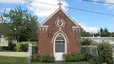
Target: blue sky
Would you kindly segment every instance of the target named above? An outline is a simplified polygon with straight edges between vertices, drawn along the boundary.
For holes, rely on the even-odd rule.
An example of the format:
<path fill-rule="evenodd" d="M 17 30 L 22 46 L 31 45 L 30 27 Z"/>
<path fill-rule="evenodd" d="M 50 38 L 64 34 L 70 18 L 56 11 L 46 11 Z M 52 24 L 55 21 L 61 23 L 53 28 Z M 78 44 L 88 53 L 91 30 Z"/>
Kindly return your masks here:
<path fill-rule="evenodd" d="M 79 24 L 87 31 L 91 32 L 95 32 L 99 30 L 98 29 L 102 27 L 105 28 L 105 27 L 109 29 L 109 31 L 114 32 L 114 16 L 110 16 L 98 14 L 89 12 L 79 11 L 81 10 L 76 10 L 65 8 L 63 7 L 63 8 L 67 13 L 70 16 Z M 7 12 L 11 9 L 13 9 L 17 7 L 19 5 L 24 9 L 28 9 L 28 11 L 34 15 L 37 15 L 38 17 L 38 21 L 41 23 L 42 22 L 50 15 L 58 8 L 58 6 L 46 5 L 47 4 L 35 3 L 37 2 L 41 2 L 45 3 L 54 4 L 56 5 L 58 2 L 58 0 L 32 0 L 32 2 L 26 2 L 22 0 L 10 0 L 9 2 L 6 0 L 0 0 L 0 13 L 3 13 L 4 9 L 8 10 L 7 11 Z M 99 12 L 106 13 L 106 14 L 110 14 L 114 15 L 114 5 L 104 4 L 97 3 L 87 2 L 79 0 L 61 0 L 63 4 L 63 6 L 68 6 L 70 7 L 79 8 L 83 9 L 88 10 Z M 114 0 L 93 0 L 96 1 L 100 1 L 114 3 Z"/>

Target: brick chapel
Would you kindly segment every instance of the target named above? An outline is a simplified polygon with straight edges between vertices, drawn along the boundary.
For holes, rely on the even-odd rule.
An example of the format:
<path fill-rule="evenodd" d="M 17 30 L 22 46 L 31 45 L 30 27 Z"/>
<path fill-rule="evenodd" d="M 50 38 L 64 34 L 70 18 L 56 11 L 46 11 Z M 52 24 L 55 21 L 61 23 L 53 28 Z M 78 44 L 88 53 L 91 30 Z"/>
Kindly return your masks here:
<path fill-rule="evenodd" d="M 38 46 L 38 53 L 41 54 L 53 54 L 55 56 L 55 60 L 63 60 L 63 54 L 68 54 L 72 53 L 76 52 L 74 53 L 79 53 L 80 51 L 80 46 L 78 42 L 79 42 L 78 40 L 81 27 L 81 26 L 74 21 L 62 8 L 63 7 L 60 7 L 45 20 L 47 21 L 45 21 L 39 26 L 40 32 L 39 31 Z"/>

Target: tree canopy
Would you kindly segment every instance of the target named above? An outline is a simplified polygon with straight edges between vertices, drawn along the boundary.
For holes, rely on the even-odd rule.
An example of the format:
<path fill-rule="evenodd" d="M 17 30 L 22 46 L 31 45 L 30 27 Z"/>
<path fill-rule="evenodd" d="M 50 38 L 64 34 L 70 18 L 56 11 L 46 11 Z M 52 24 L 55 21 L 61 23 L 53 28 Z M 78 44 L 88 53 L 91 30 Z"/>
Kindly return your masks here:
<path fill-rule="evenodd" d="M 81 31 L 81 37 L 91 37 L 93 36 L 98 37 L 96 36 L 105 37 L 114 37 L 114 32 L 109 32 L 107 28 L 100 28 L 100 30 L 96 33 L 87 32 L 84 30 Z"/>
<path fill-rule="evenodd" d="M 11 40 L 17 40 L 18 42 L 25 41 L 37 41 L 38 39 L 38 29 L 37 16 L 33 16 L 29 13 L 28 12 L 27 10 L 23 10 L 19 5 L 17 8 L 13 9 L 10 10 L 9 13 L 5 13 L 4 16 L 5 17 L 7 18 L 6 23 L 7 23 L 10 30 L 9 29 L 9 33 L 7 33 L 7 37 Z"/>
<path fill-rule="evenodd" d="M 80 32 L 82 38 L 83 37 L 92 37 L 92 33 L 88 32 L 84 31 L 86 30 L 81 30 L 81 34 Z"/>

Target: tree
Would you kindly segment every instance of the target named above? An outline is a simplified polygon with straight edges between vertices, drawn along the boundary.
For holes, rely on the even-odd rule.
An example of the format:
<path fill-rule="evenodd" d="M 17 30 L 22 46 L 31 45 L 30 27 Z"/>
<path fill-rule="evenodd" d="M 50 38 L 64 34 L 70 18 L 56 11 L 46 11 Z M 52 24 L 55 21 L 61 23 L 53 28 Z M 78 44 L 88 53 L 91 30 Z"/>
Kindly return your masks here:
<path fill-rule="evenodd" d="M 90 39 L 86 38 L 81 40 L 81 44 L 82 46 L 86 45 L 90 45 L 93 41 Z"/>
<path fill-rule="evenodd" d="M 103 43 L 99 43 L 97 47 L 98 47 L 98 52 L 100 60 L 102 60 L 102 62 L 106 62 L 108 64 L 112 64 L 113 60 L 112 56 L 113 56 L 112 46 L 107 42 L 101 42 Z"/>
<path fill-rule="evenodd" d="M 9 28 L 7 23 L 0 23 L 0 35 L 4 35 L 5 37 L 6 35 L 9 31 Z M 1 37 L 2 36 L 0 36 L 0 37 Z"/>
<path fill-rule="evenodd" d="M 103 28 L 100 28 L 100 36 L 103 37 L 103 32 L 104 32 Z"/>
<path fill-rule="evenodd" d="M 81 34 L 80 32 L 82 38 L 83 37 L 92 37 L 93 34 L 89 32 L 84 31 L 86 30 L 81 30 Z"/>
<path fill-rule="evenodd" d="M 100 32 L 96 32 L 98 33 L 94 33 L 95 38 L 96 37 L 100 36 Z"/>
<path fill-rule="evenodd" d="M 37 16 L 32 16 L 30 13 L 29 14 L 27 10 L 22 10 L 22 9 L 19 5 L 18 7 L 13 10 L 12 8 L 9 12 L 10 13 L 5 13 L 4 16 L 5 17 L 7 18 L 6 22 L 8 25 L 10 29 L 9 33 L 7 33 L 7 37 L 11 40 L 17 40 L 18 42 L 25 41 L 36 41 L 38 38 L 38 27 L 37 20 Z"/>
<path fill-rule="evenodd" d="M 104 28 L 100 28 L 100 36 L 103 37 L 109 37 L 110 35 L 110 33 L 107 28 L 102 29 Z"/>
<path fill-rule="evenodd" d="M 114 37 L 114 32 L 109 33 L 111 34 L 111 37 Z"/>
<path fill-rule="evenodd" d="M 110 36 L 109 32 L 107 28 L 105 28 L 104 31 L 104 37 L 109 37 Z"/>

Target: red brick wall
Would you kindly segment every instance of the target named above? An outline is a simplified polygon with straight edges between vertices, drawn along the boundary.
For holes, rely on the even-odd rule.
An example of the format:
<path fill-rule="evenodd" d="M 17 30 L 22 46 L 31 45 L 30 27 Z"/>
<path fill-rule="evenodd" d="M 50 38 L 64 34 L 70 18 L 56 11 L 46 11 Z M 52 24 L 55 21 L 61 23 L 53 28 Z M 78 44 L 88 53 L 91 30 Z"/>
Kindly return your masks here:
<path fill-rule="evenodd" d="M 53 54 L 53 48 L 54 50 L 52 40 L 54 34 L 58 31 L 59 31 L 58 27 L 56 26 L 55 21 L 56 21 L 58 17 L 64 19 L 65 24 L 64 27 L 63 26 L 61 31 L 63 31 L 66 35 L 68 38 L 69 43 L 68 41 L 67 44 L 67 53 L 73 53 L 74 52 L 79 53 L 80 51 L 80 47 L 79 49 L 80 45 L 79 47 L 77 39 L 78 34 L 75 32 L 73 32 L 72 27 L 73 26 L 77 26 L 62 12 L 64 11 L 59 10 L 57 13 L 44 23 L 44 25 L 48 25 L 48 29 L 46 33 L 46 31 L 44 32 L 45 31 L 40 31 L 39 35 L 38 44 L 38 53 L 43 54 L 48 54 L 46 53 L 51 54 Z"/>

